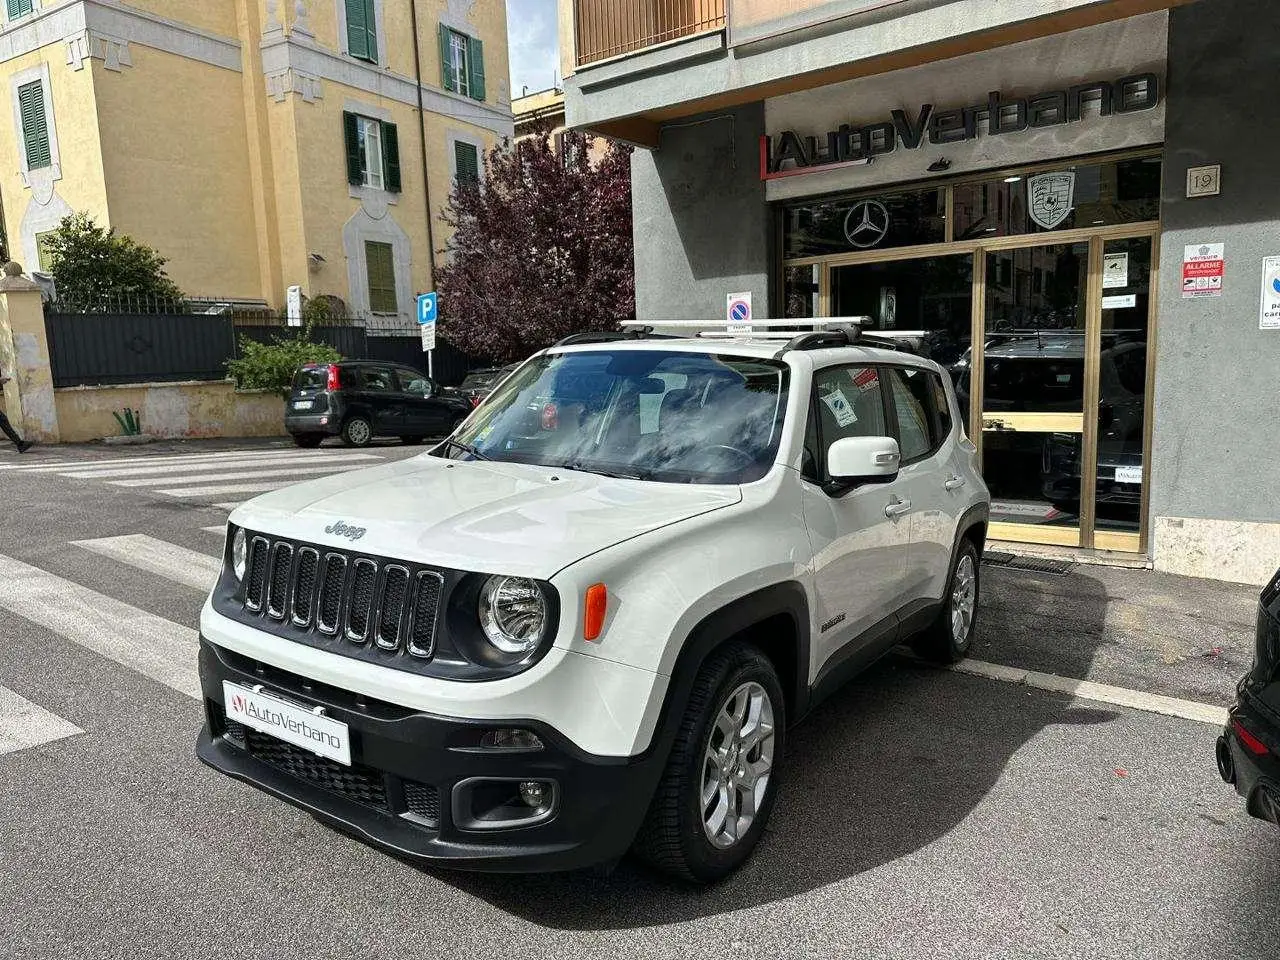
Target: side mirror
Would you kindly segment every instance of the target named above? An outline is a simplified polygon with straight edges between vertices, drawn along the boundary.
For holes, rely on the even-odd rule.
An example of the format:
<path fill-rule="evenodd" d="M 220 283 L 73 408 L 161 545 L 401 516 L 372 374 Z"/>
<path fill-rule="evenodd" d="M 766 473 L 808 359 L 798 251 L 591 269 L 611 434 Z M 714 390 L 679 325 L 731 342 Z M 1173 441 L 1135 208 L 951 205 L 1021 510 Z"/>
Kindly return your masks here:
<path fill-rule="evenodd" d="M 827 466 L 831 478 L 844 484 L 873 483 L 887 483 L 895 479 L 899 473 L 900 455 L 899 445 L 894 438 L 880 436 L 876 437 L 847 437 L 834 441 L 828 449 Z"/>

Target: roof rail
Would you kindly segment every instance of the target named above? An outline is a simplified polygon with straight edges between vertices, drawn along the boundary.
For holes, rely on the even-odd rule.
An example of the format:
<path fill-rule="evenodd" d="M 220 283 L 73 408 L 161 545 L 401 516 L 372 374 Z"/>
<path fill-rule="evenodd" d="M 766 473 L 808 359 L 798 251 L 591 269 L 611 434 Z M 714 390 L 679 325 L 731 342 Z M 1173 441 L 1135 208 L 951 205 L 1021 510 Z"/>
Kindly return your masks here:
<path fill-rule="evenodd" d="M 873 323 L 869 316 L 851 317 L 803 318 L 762 318 L 754 324 L 726 324 L 722 322 L 690 319 L 656 320 L 622 320 L 624 335 L 585 334 L 577 337 L 592 336 L 611 339 L 626 339 L 625 333 L 635 337 L 668 337 L 675 336 L 720 339 L 742 338 L 756 340 L 781 341 L 779 355 L 791 350 L 810 350 L 848 346 L 856 344 L 911 353 L 921 353 L 918 335 L 914 337 L 905 336 L 897 332 L 863 331 Z M 596 342 L 567 337 L 565 342 Z"/>
<path fill-rule="evenodd" d="M 851 346 L 861 338 L 857 335 L 851 336 L 849 332 L 844 330 L 831 330 L 829 331 L 818 331 L 800 334 L 787 341 L 779 353 L 783 353 L 794 350 L 799 351 Z"/>
<path fill-rule="evenodd" d="M 647 325 L 632 326 L 629 322 L 624 322 L 624 329 L 619 331 L 606 331 L 586 332 L 567 336 L 553 345 L 557 347 L 579 344 L 601 343 L 628 340 L 644 339 L 654 336 L 652 327 Z M 660 339 L 665 335 L 657 335 Z"/>

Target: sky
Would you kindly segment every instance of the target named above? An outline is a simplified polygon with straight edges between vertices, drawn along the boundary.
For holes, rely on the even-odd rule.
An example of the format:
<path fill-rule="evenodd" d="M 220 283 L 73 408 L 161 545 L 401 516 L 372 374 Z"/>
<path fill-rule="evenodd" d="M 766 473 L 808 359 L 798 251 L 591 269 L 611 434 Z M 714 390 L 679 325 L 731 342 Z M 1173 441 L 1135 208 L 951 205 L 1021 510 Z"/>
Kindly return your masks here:
<path fill-rule="evenodd" d="M 556 0 L 506 0 L 509 40 L 511 96 L 521 96 L 522 88 L 527 86 L 530 93 L 550 88 L 561 79 L 558 75 L 559 67 Z"/>

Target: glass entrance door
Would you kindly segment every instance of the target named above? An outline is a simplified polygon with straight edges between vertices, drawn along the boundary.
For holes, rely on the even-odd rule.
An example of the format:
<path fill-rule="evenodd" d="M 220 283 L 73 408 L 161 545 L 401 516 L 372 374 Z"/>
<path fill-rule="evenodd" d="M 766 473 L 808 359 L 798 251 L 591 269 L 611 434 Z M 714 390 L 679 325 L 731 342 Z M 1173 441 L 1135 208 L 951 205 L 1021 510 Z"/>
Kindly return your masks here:
<path fill-rule="evenodd" d="M 1081 546 L 1082 489 L 1087 363 L 1086 321 L 1089 285 L 1089 243 L 1084 241 L 986 252 L 984 256 L 984 321 L 981 377 L 981 449 L 984 476 L 991 491 L 993 536 L 1070 546 Z M 1017 525 L 1014 530 L 1002 530 L 1003 525 Z"/>

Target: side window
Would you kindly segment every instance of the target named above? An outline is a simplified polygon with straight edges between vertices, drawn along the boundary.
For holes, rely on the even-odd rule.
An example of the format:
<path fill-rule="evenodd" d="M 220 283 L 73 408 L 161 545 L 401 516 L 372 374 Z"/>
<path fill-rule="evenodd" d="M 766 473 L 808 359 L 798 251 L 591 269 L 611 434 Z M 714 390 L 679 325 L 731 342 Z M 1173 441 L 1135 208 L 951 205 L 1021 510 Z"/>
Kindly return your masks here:
<path fill-rule="evenodd" d="M 920 369 L 890 367 L 885 370 L 890 383 L 898 425 L 898 440 L 903 464 L 928 455 L 935 446 L 937 438 L 930 410 L 930 389 L 928 372 Z"/>
<path fill-rule="evenodd" d="M 939 443 L 950 435 L 953 421 L 944 383 L 941 377 L 932 373 L 927 376 L 933 395 L 934 408 L 938 418 L 939 430 Z"/>
<path fill-rule="evenodd" d="M 814 389 L 815 399 L 806 432 L 804 461 L 801 474 L 817 482 L 825 472 L 826 449 L 836 440 L 847 437 L 888 436 L 880 371 L 875 366 L 831 367 L 814 374 Z"/>
<path fill-rule="evenodd" d="M 390 369 L 373 367 L 368 367 L 363 369 L 362 383 L 365 390 L 372 392 L 395 392 L 397 387 Z"/>
<path fill-rule="evenodd" d="M 445 90 L 463 95 L 479 101 L 485 101 L 486 94 L 483 43 L 479 38 L 460 33 L 440 23 L 439 28 L 439 41 L 442 70 L 442 82 Z"/>

